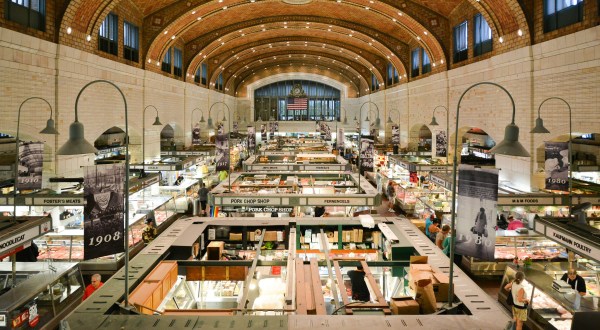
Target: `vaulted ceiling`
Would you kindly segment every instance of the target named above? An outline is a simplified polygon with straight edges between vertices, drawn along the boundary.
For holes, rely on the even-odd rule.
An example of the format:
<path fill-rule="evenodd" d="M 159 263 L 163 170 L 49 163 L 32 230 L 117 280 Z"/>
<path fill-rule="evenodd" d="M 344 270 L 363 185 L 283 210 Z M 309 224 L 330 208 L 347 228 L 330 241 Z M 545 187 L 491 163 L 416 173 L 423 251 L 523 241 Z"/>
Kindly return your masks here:
<path fill-rule="evenodd" d="M 521 29 L 527 35 L 529 31 L 521 5 L 516 0 L 253 0 L 77 0 L 66 4 L 60 27 L 74 26 L 93 35 L 106 15 L 117 7 L 127 5 L 134 8 L 132 15 L 142 16 L 141 57 L 147 70 L 160 71 L 160 67 L 154 64 L 160 62 L 166 50 L 174 44 L 184 48 L 184 70 L 189 76 L 185 79 L 192 81 L 197 68 L 204 62 L 209 66 L 209 81 L 213 82 L 219 74 L 223 74 L 225 92 L 231 94 L 243 91 L 248 84 L 260 78 L 282 72 L 319 73 L 337 80 L 359 97 L 370 86 L 372 73 L 385 89 L 387 64 L 391 63 L 399 73 L 402 81 L 406 81 L 410 65 L 410 50 L 416 47 L 423 47 L 428 54 L 435 72 L 447 70 L 451 51 L 452 17 L 465 6 L 473 7 L 485 17 L 495 35 L 501 36 Z"/>

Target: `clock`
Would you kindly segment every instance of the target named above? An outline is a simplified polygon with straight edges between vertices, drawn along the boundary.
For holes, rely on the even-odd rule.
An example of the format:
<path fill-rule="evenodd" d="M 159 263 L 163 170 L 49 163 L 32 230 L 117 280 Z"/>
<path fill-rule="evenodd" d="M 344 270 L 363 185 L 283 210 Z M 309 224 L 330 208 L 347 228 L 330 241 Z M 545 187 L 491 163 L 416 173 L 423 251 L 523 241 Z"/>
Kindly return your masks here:
<path fill-rule="evenodd" d="M 292 94 L 296 94 L 296 95 L 301 93 L 301 88 L 299 87 L 295 87 L 292 92 L 294 93 Z"/>

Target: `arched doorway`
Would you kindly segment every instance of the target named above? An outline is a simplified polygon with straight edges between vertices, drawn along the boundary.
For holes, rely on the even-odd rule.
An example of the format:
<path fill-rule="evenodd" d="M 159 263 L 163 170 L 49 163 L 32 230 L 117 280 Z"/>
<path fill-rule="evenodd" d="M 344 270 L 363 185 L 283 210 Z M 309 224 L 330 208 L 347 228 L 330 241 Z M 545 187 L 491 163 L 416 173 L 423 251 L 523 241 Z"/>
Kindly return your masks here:
<path fill-rule="evenodd" d="M 461 138 L 461 146 L 459 146 L 461 153 L 461 158 L 460 163 L 465 164 L 474 165 L 495 166 L 495 160 L 493 154 L 489 153 L 489 150 L 495 146 L 495 141 L 486 132 L 479 128 L 471 127 Z"/>
<path fill-rule="evenodd" d="M 99 150 L 96 159 L 96 164 L 109 163 L 123 161 L 125 160 L 125 154 L 126 134 L 120 127 L 113 126 L 101 134 L 94 142 L 94 147 Z"/>

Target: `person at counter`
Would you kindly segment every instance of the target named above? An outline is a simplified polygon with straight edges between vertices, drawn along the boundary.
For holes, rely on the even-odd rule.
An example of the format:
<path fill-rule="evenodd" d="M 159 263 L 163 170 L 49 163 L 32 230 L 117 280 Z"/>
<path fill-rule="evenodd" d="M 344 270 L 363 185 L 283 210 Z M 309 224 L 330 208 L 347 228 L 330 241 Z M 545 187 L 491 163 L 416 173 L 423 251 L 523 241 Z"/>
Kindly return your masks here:
<path fill-rule="evenodd" d="M 101 275 L 99 274 L 93 274 L 91 278 L 91 282 L 86 288 L 83 296 L 82 301 L 84 301 L 89 297 L 98 289 L 103 285 L 103 282 L 101 282 Z"/>
<path fill-rule="evenodd" d="M 323 206 L 315 206 L 314 211 L 314 217 L 323 217 L 325 213 L 325 207 Z"/>
<path fill-rule="evenodd" d="M 356 301 L 363 301 L 367 302 L 370 301 L 370 294 L 367 286 L 365 280 L 365 274 L 364 270 L 362 266 L 357 266 L 356 270 L 351 270 L 346 273 L 350 279 L 351 283 L 352 295 L 352 299 Z"/>
<path fill-rule="evenodd" d="M 585 280 L 579 275 L 578 275 L 576 270 L 572 268 L 570 268 L 567 273 L 566 273 L 562 275 L 561 280 L 566 282 L 575 290 L 582 296 L 585 296 L 587 291 Z"/>
<path fill-rule="evenodd" d="M 523 323 L 527 321 L 527 304 L 529 304 L 529 299 L 528 299 L 522 283 L 525 277 L 523 272 L 520 271 L 516 272 L 514 280 L 506 285 L 504 289 L 509 291 L 508 294 L 512 296 L 513 304 L 512 309 L 513 315 L 513 319 L 516 323 L 516 330 L 521 330 L 523 327 Z"/>
<path fill-rule="evenodd" d="M 515 230 L 519 228 L 523 228 L 524 226 L 523 222 L 519 220 L 515 219 L 511 214 L 508 219 L 509 223 L 507 227 L 507 230 Z"/>
<path fill-rule="evenodd" d="M 202 182 L 199 190 L 198 193 L 201 210 L 200 216 L 206 216 L 206 210 L 209 190 L 208 189 L 203 182 Z"/>
<path fill-rule="evenodd" d="M 446 224 L 442 226 L 442 230 L 436 236 L 435 244 L 442 250 L 444 250 L 443 241 L 447 238 L 450 231 L 450 226 Z"/>
<path fill-rule="evenodd" d="M 155 226 L 154 228 L 154 221 L 151 217 L 145 220 L 146 225 L 142 232 L 142 239 L 145 244 L 147 244 L 151 242 L 157 235 L 157 230 Z"/>

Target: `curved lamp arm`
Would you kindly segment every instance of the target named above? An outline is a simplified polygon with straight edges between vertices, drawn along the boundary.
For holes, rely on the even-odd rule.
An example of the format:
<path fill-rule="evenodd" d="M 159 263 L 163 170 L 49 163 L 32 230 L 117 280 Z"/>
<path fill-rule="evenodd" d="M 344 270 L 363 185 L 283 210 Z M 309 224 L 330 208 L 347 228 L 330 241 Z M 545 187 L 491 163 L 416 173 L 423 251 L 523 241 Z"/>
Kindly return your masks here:
<path fill-rule="evenodd" d="M 18 182 L 19 149 L 20 119 L 22 109 L 24 104 L 31 100 L 41 100 L 47 104 L 50 110 L 50 117 L 47 122 L 46 128 L 39 133 L 46 134 L 58 134 L 54 126 L 54 121 L 52 118 L 53 110 L 51 105 L 46 99 L 39 97 L 29 97 L 23 101 L 20 105 L 18 110 L 17 121 L 17 126 L 15 140 L 15 160 L 14 175 L 13 198 L 13 202 L 14 206 L 13 213 L 13 221 L 16 222 L 16 207 L 17 205 L 16 198 Z"/>
<path fill-rule="evenodd" d="M 155 106 L 151 105 L 149 105 L 144 108 L 143 113 L 143 126 L 142 139 L 143 137 L 142 146 L 142 174 L 144 169 L 145 171 L 145 135 L 146 131 L 145 130 L 145 114 L 147 109 L 151 107 L 156 111 L 156 117 L 155 121 L 153 125 L 157 126 L 162 124 L 160 123 L 158 110 Z"/>
<path fill-rule="evenodd" d="M 127 309 L 129 305 L 129 268 L 128 270 L 129 262 L 129 236 L 127 232 L 129 229 L 129 171 L 129 146 L 128 123 L 128 111 L 127 102 L 124 94 L 120 88 L 115 84 L 106 80 L 95 80 L 85 85 L 78 93 L 75 104 L 75 123 L 79 123 L 78 118 L 78 102 L 84 90 L 91 85 L 98 83 L 105 83 L 114 87 L 121 95 L 124 103 L 125 125 L 125 172 L 124 189 L 123 193 L 125 196 L 125 209 L 124 213 L 125 218 L 124 239 L 125 261 L 125 277 L 124 281 L 125 289 L 124 305 Z M 72 123 L 70 129 L 70 134 L 74 133 L 73 125 Z M 83 125 L 79 124 L 81 130 L 80 134 L 83 135 Z"/>
<path fill-rule="evenodd" d="M 540 114 L 542 105 L 546 102 L 550 100 L 559 100 L 566 104 L 569 112 L 569 132 L 568 147 L 569 169 L 568 185 L 569 201 L 569 219 L 572 214 L 572 156 L 572 110 L 568 102 L 562 98 L 558 97 L 549 97 L 540 104 L 538 108 L 538 117 L 536 120 L 536 124 L 535 128 L 530 133 L 550 133 L 543 125 L 543 121 Z"/>
<path fill-rule="evenodd" d="M 516 109 L 514 101 L 510 93 L 503 87 L 498 84 L 490 82 L 481 82 L 470 86 L 464 91 L 460 97 L 457 105 L 455 138 L 454 143 L 453 167 L 452 184 L 451 226 L 450 262 L 449 273 L 449 307 L 451 307 L 454 299 L 453 277 L 455 248 L 456 240 L 455 226 L 456 220 L 456 203 L 457 181 L 457 154 L 459 122 L 460 105 L 465 94 L 472 89 L 480 85 L 492 85 L 498 87 L 508 95 L 512 104 L 512 120 L 505 130 L 505 139 L 493 148 L 492 151 L 496 148 L 504 144 L 507 145 L 506 141 L 512 142 L 511 146 L 515 148 L 515 151 L 522 153 L 518 156 L 529 156 L 528 152 L 518 143 L 518 132 L 519 130 L 514 121 L 515 117 Z"/>

